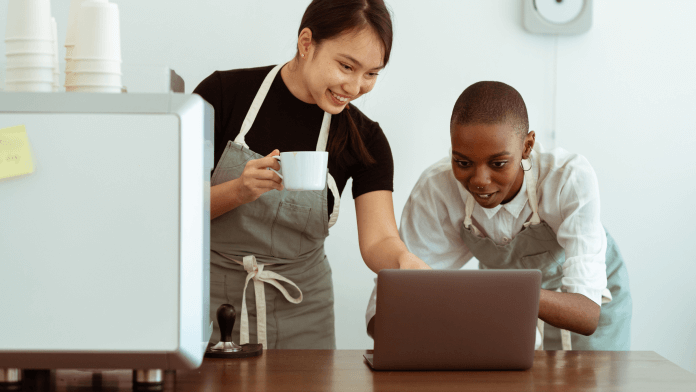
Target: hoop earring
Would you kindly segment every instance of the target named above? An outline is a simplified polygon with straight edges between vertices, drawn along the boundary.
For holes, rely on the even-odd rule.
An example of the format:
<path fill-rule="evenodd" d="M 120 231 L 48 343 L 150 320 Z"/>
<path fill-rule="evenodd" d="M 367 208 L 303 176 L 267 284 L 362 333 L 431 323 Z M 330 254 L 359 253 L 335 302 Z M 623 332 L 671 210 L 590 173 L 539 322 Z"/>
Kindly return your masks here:
<path fill-rule="evenodd" d="M 523 163 L 522 165 L 523 160 L 520 161 L 520 165 L 523 171 L 526 171 L 524 172 L 531 170 L 533 167 L 533 160 L 529 159 L 525 159 L 530 163 L 530 167 L 527 169 L 525 169 Z"/>

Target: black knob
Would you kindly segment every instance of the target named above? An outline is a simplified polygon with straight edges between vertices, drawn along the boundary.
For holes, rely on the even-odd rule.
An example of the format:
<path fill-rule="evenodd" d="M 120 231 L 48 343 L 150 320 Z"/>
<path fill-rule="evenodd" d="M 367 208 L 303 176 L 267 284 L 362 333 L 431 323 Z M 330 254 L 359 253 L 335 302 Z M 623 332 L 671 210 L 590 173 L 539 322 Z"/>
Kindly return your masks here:
<path fill-rule="evenodd" d="M 232 342 L 232 333 L 236 317 L 236 312 L 234 308 L 231 304 L 221 304 L 216 313 L 217 318 L 220 329 L 220 342 Z"/>

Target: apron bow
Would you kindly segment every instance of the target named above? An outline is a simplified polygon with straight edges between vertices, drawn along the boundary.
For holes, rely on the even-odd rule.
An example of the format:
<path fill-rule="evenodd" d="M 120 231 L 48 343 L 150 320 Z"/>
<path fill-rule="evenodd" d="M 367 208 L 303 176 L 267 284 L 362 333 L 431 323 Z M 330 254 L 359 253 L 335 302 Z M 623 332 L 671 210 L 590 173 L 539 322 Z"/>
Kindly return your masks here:
<path fill-rule="evenodd" d="M 249 281 L 253 279 L 256 299 L 257 323 L 257 339 L 259 344 L 263 344 L 264 348 L 267 348 L 266 319 L 266 303 L 264 287 L 264 283 L 271 284 L 279 290 L 289 302 L 297 304 L 303 301 L 303 293 L 295 283 L 277 273 L 264 270 L 264 264 L 258 264 L 255 256 L 245 256 L 242 263 L 219 253 L 222 256 L 243 266 L 245 270 L 248 274 L 246 278 L 243 292 L 241 321 L 240 328 L 240 345 L 249 343 L 249 327 L 248 312 L 246 302 L 246 291 Z M 291 296 L 285 287 L 284 287 L 277 281 L 282 281 L 290 284 L 298 290 L 299 294 L 297 298 Z"/>

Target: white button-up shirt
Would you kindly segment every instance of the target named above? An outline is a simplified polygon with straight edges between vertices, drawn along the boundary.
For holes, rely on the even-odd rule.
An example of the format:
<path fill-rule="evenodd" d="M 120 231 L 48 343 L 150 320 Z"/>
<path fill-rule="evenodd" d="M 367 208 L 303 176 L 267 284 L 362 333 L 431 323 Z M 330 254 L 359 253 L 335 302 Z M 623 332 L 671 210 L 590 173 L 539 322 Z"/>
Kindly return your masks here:
<path fill-rule="evenodd" d="M 564 248 L 566 258 L 563 265 L 562 290 L 569 293 L 580 293 L 601 306 L 603 293 L 607 300 L 612 299 L 607 287 L 605 256 L 607 247 L 606 235 L 600 219 L 600 207 L 598 183 L 594 170 L 583 156 L 560 149 L 546 150 L 537 142 L 532 155 L 533 165 L 537 178 L 538 213 L 542 221 L 546 222 L 556 234 L 558 243 Z M 469 194 L 453 175 L 451 159 L 448 155 L 424 171 L 415 186 L 403 210 L 400 227 L 400 236 L 410 251 L 435 269 L 460 269 L 474 256 L 461 238 L 460 232 L 465 215 L 465 202 Z M 509 202 L 487 210 L 476 203 L 472 215 L 473 222 L 483 234 L 499 244 L 507 244 L 519 233 L 532 214 L 527 195 L 527 182 L 524 181 L 518 194 Z M 376 310 L 376 286 L 367 308 L 366 321 L 370 321 Z"/>

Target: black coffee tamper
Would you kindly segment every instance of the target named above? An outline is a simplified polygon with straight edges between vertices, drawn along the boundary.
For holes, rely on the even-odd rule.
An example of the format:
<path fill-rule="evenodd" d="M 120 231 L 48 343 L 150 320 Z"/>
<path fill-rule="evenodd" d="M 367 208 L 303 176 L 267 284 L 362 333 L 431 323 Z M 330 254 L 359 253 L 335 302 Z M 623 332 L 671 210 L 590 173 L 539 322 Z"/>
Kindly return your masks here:
<path fill-rule="evenodd" d="M 220 332 L 220 340 L 216 345 L 209 344 L 204 357 L 213 358 L 242 358 L 258 356 L 262 354 L 263 348 L 263 344 L 249 344 L 237 345 L 232 340 L 232 333 L 236 317 L 236 313 L 234 307 L 229 304 L 221 304 L 216 313 Z"/>

